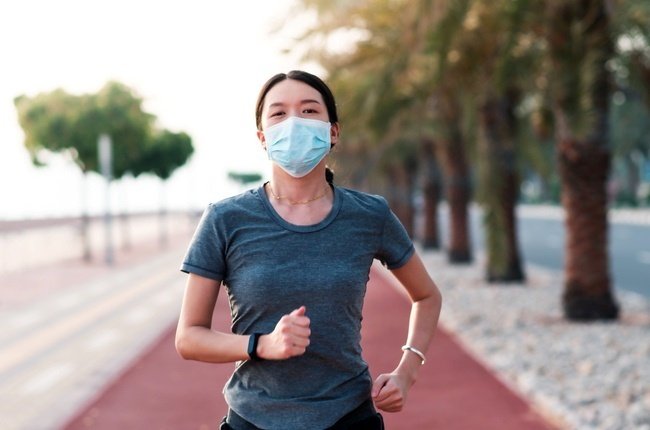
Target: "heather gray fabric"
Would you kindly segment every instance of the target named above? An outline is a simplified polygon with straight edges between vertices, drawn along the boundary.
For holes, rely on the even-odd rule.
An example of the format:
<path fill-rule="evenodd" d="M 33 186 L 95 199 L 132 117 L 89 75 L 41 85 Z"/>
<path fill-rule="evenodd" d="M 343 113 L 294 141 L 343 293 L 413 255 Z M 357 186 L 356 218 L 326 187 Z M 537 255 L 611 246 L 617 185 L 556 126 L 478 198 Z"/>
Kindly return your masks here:
<path fill-rule="evenodd" d="M 263 429 L 324 429 L 368 399 L 372 383 L 366 362 L 362 358 L 360 340 L 363 301 L 372 260 L 378 258 L 391 270 L 407 263 L 414 251 L 412 241 L 383 198 L 335 186 L 333 208 L 322 222 L 307 227 L 289 224 L 276 213 L 261 187 L 210 205 L 204 212 L 180 269 L 223 282 L 228 295 L 234 334 L 270 333 L 282 316 L 305 304 L 311 323 L 310 345 L 304 355 L 281 361 L 245 361 L 239 363 L 224 389 L 226 401 L 234 411 L 248 421 Z"/>

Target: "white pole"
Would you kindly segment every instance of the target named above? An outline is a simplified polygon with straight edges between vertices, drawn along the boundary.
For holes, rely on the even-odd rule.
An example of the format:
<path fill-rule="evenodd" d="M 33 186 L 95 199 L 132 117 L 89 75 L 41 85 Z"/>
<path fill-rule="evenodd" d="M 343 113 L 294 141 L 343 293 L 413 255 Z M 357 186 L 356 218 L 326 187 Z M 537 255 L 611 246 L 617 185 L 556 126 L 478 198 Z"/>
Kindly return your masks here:
<path fill-rule="evenodd" d="M 105 134 L 99 136 L 98 145 L 99 161 L 101 173 L 104 178 L 106 183 L 105 200 L 105 212 L 104 216 L 105 232 L 105 261 L 108 265 L 112 265 L 114 261 L 112 238 L 112 220 L 110 206 L 111 200 L 110 191 L 110 187 L 112 179 L 112 143 L 110 137 Z"/>

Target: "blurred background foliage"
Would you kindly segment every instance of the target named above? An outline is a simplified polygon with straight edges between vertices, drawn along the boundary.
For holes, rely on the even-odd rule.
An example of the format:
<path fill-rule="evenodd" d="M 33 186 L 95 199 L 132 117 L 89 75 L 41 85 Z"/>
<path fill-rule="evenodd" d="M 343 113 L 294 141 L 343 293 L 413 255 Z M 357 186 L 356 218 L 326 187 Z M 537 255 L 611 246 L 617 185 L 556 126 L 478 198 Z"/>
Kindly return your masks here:
<path fill-rule="evenodd" d="M 194 151 L 191 137 L 186 132 L 174 132 L 158 127 L 155 116 L 143 110 L 143 100 L 133 89 L 119 82 L 113 81 L 107 83 L 96 93 L 77 95 L 68 93 L 62 89 L 41 93 L 33 97 L 21 95 L 14 99 L 20 125 L 25 135 L 24 144 L 36 166 L 46 164 L 49 154 L 56 153 L 66 156 L 82 170 L 84 185 L 88 180 L 88 173 L 93 172 L 100 173 L 99 150 L 98 143 L 101 135 L 109 136 L 112 143 L 112 163 L 109 181 L 122 179 L 126 174 L 136 177 L 142 174 L 153 174 L 161 180 L 160 214 L 161 224 L 161 243 L 167 243 L 166 223 L 165 184 L 175 170 L 188 162 Z M 82 202 L 81 229 L 85 260 L 92 260 L 89 234 L 89 218 L 86 186 L 83 186 L 80 198 Z M 121 215 L 123 242 L 129 247 L 131 242 L 128 226 L 129 218 L 127 213 Z"/>
<path fill-rule="evenodd" d="M 481 209 L 485 241 L 485 278 L 492 282 L 523 282 L 526 278 L 517 235 L 516 205 L 521 202 L 561 204 L 565 214 L 565 286 L 562 299 L 566 317 L 579 320 L 618 318 L 618 309 L 609 274 L 607 210 L 614 206 L 649 206 L 650 198 L 650 1 L 640 0 L 297 0 L 291 16 L 304 29 L 286 50 L 304 53 L 304 63 L 317 63 L 337 97 L 343 140 L 332 157 L 338 183 L 384 195 L 412 237 L 428 248 L 440 248 L 438 205 L 445 203 L 449 213 L 445 251 L 451 264 L 469 263 L 474 259 L 469 226 L 472 202 Z M 97 142 L 100 134 L 109 134 L 114 144 L 113 178 L 153 173 L 164 183 L 194 152 L 189 134 L 161 129 L 152 114 L 144 111 L 137 92 L 118 82 L 109 82 L 95 94 L 71 95 L 60 89 L 32 97 L 20 96 L 14 98 L 27 149 L 36 165 L 46 163 L 50 152 L 63 154 L 76 163 L 84 174 L 99 170 Z M 261 178 L 255 173 L 230 172 L 230 180 L 245 185 Z"/>
<path fill-rule="evenodd" d="M 344 1 L 302 0 L 294 19 L 316 16 L 286 51 L 302 48 L 305 60 L 318 63 L 337 97 L 344 139 L 334 155 L 338 181 L 385 195 L 413 237 L 418 236 L 426 246 L 439 247 L 435 207 L 444 199 L 450 210 L 448 255 L 451 263 L 471 262 L 472 254 L 467 227 L 468 205 L 474 200 L 482 210 L 486 242 L 486 279 L 493 281 L 521 281 L 526 278 L 519 256 L 515 207 L 518 202 L 563 204 L 566 215 L 566 283 L 563 298 L 565 314 L 572 319 L 616 318 L 619 310 L 611 292 L 607 251 L 607 209 L 612 206 L 641 206 L 650 204 L 650 2 L 639 0 L 357 0 Z M 414 216 L 420 202 L 426 215 L 422 232 L 415 232 Z"/>
<path fill-rule="evenodd" d="M 339 148 L 336 161 L 345 180 L 358 184 L 371 177 L 384 153 L 407 133 L 441 140 L 453 136 L 453 127 L 461 127 L 471 164 L 477 168 L 480 160 L 480 134 L 476 128 L 480 107 L 494 101 L 496 93 L 504 93 L 509 100 L 517 146 L 517 169 L 522 175 L 523 184 L 520 199 L 527 202 L 560 202 L 560 181 L 555 167 L 553 102 L 551 91 L 561 91 L 557 83 L 570 90 L 565 96 L 573 124 L 586 128 L 593 108 L 580 92 L 594 75 L 592 59 L 581 61 L 585 46 L 576 36 L 582 29 L 574 23 L 571 37 L 562 41 L 567 67 L 562 71 L 554 61 L 549 39 L 557 37 L 561 29 L 555 27 L 557 10 L 563 5 L 601 3 L 610 21 L 607 31 L 614 45 L 605 63 L 611 80 L 608 144 L 615 158 L 611 174 L 610 205 L 650 205 L 650 199 L 641 183 L 650 181 L 645 173 L 650 155 L 650 136 L 648 132 L 650 100 L 650 4 L 642 0 L 616 0 L 592 2 L 531 1 L 410 0 L 329 2 L 314 0 L 299 1 L 305 13 L 316 13 L 318 18 L 296 41 L 304 48 L 306 60 L 314 61 L 325 70 L 328 81 L 335 89 L 345 128 L 345 144 Z M 455 114 L 459 115 L 452 126 L 448 120 Z M 380 177 L 370 186 L 380 188 Z M 480 189 L 474 192 L 480 198 Z"/>

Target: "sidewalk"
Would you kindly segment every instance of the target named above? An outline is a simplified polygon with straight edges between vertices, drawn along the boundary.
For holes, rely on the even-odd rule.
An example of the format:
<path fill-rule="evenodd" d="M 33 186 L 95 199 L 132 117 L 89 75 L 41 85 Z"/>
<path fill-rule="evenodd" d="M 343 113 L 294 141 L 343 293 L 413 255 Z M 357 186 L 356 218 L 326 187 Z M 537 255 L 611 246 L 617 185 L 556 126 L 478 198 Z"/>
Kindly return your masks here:
<path fill-rule="evenodd" d="M 182 360 L 176 353 L 173 340 L 175 328 L 173 324 L 163 329 L 158 339 L 152 344 L 110 384 L 93 398 L 63 427 L 67 430 L 96 429 L 198 429 L 209 430 L 218 428 L 217 423 L 227 410 L 220 391 L 232 371 L 232 365 L 213 365 Z M 453 334 L 441 327 L 429 350 L 427 363 L 421 370 L 418 381 L 411 391 L 405 410 L 397 414 L 384 413 L 387 428 L 394 430 L 405 429 L 488 430 L 492 429 L 547 430 L 557 428 L 548 422 L 522 398 L 512 391 L 467 352 Z M 394 288 L 390 275 L 375 267 L 372 272 L 364 309 L 363 336 L 363 350 L 373 376 L 391 370 L 397 363 L 401 354 L 400 348 L 406 336 L 409 306 L 404 296 Z M 214 324 L 216 329 L 229 330 L 228 309 L 225 296 L 221 295 L 217 305 Z"/>
<path fill-rule="evenodd" d="M 0 364 L 0 429 L 5 430 L 36 430 L 61 428 L 70 418 L 138 359 L 144 350 L 157 340 L 162 332 L 176 321 L 185 277 L 177 269 L 190 237 L 190 233 L 180 233 L 170 238 L 168 246 L 162 248 L 157 240 L 136 244 L 130 249 L 120 248 L 113 266 L 109 267 L 98 258 L 87 265 L 78 260 L 61 260 L 57 263 L 0 275 Z M 52 245 L 61 248 L 71 245 L 63 242 Z"/>

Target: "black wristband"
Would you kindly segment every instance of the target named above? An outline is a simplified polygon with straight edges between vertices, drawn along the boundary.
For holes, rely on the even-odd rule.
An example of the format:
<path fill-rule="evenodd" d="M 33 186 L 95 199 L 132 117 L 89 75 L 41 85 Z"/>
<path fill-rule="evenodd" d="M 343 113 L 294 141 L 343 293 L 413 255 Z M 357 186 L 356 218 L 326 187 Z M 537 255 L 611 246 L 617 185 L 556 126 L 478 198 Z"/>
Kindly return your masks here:
<path fill-rule="evenodd" d="M 261 360 L 261 359 L 257 354 L 257 348 L 260 336 L 263 334 L 261 333 L 252 333 L 249 338 L 248 347 L 247 352 L 251 360 L 256 361 Z"/>

